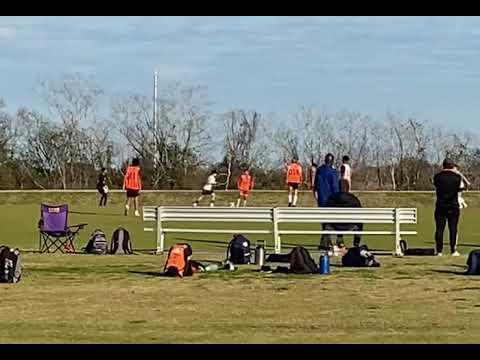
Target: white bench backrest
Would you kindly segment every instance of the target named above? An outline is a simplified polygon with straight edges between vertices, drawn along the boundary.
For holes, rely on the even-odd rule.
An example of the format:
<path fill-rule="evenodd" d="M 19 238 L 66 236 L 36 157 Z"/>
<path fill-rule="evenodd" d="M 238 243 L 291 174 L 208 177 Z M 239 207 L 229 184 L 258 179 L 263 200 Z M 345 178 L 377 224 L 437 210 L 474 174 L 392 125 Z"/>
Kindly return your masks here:
<path fill-rule="evenodd" d="M 304 222 L 371 223 L 381 223 L 386 224 L 395 223 L 395 217 L 397 211 L 398 220 L 400 224 L 417 224 L 417 208 L 400 208 L 396 209 L 392 208 L 276 208 L 276 222 Z M 273 212 L 271 208 L 258 208 L 202 207 L 170 207 L 162 207 L 160 213 L 161 221 L 210 221 L 241 222 L 273 222 Z M 157 221 L 157 207 L 153 206 L 143 206 L 143 221 Z"/>
<path fill-rule="evenodd" d="M 321 223 L 351 223 L 394 224 L 397 216 L 400 224 L 417 224 L 417 212 L 415 208 L 400 208 L 396 209 L 392 208 L 290 208 L 286 208 L 276 208 L 276 220 L 280 223 L 292 222 L 306 223 L 304 222 Z"/>
<path fill-rule="evenodd" d="M 166 206 L 160 208 L 160 221 L 165 221 L 180 222 L 178 221 L 193 222 L 217 222 L 260 222 L 271 223 L 273 220 L 272 208 L 244 208 L 222 207 L 182 207 Z M 144 207 L 144 212 L 143 216 L 145 221 L 155 221 L 157 216 L 155 207 Z"/>

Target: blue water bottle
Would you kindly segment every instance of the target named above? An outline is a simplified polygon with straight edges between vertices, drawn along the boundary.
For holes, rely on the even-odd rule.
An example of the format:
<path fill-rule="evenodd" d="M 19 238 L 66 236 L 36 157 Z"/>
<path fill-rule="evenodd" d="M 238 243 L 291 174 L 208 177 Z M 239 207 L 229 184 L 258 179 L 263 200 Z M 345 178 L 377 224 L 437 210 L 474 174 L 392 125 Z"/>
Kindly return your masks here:
<path fill-rule="evenodd" d="M 322 274 L 327 275 L 325 274 L 330 274 L 330 262 L 329 258 L 328 253 L 324 253 L 322 254 L 321 254 L 319 262 L 319 274 Z"/>

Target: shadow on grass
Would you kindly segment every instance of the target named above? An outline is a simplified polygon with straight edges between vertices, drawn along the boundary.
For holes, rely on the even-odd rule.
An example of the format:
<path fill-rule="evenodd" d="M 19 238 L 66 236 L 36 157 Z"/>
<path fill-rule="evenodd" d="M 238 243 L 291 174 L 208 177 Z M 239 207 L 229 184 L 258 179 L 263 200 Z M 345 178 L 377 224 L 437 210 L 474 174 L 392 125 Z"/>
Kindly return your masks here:
<path fill-rule="evenodd" d="M 163 277 L 167 278 L 166 277 L 163 272 L 144 271 L 143 271 L 127 271 L 132 274 L 136 274 L 146 276 Z"/>
<path fill-rule="evenodd" d="M 73 211 L 68 211 L 72 214 L 85 215 L 104 216 L 117 216 L 126 217 L 124 214 L 120 213 L 101 213 L 91 212 Z"/>
<path fill-rule="evenodd" d="M 460 271 L 444 270 L 432 270 L 432 272 L 448 274 L 457 275 L 467 276 L 465 272 L 466 271 L 458 272 Z"/>
<path fill-rule="evenodd" d="M 476 244 L 462 243 L 457 243 L 458 247 L 472 247 L 476 248 L 480 247 L 480 244 Z M 424 241 L 425 244 L 431 244 L 435 245 L 435 242 L 433 241 Z M 446 242 L 444 242 L 444 245 L 448 245 L 448 243 Z"/>

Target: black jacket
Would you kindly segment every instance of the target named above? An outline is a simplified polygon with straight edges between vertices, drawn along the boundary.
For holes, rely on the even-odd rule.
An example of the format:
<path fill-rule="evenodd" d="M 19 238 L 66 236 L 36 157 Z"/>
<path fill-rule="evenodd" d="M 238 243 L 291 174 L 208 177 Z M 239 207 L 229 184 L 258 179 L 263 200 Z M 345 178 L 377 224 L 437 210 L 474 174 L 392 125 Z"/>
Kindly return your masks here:
<path fill-rule="evenodd" d="M 361 208 L 362 206 L 360 200 L 356 196 L 351 193 L 344 192 L 340 192 L 333 195 L 329 198 L 327 202 L 326 207 L 335 207 L 356 208 Z M 333 223 L 335 224 L 328 224 L 336 230 L 350 230 L 353 225 L 359 226 L 359 229 L 363 229 L 363 224 Z"/>
<path fill-rule="evenodd" d="M 362 206 L 359 200 L 356 196 L 351 193 L 344 192 L 340 192 L 333 195 L 328 199 L 326 207 L 345 207 L 350 208 L 362 207 Z"/>
<path fill-rule="evenodd" d="M 436 208 L 442 210 L 455 209 L 459 209 L 458 197 L 458 193 L 460 190 L 461 176 L 451 171 L 444 170 L 434 175 L 434 183 L 436 190 Z"/>
<path fill-rule="evenodd" d="M 102 188 L 106 185 L 107 181 L 107 176 L 102 173 L 98 175 L 100 176 L 99 177 L 97 183 L 97 188 Z"/>

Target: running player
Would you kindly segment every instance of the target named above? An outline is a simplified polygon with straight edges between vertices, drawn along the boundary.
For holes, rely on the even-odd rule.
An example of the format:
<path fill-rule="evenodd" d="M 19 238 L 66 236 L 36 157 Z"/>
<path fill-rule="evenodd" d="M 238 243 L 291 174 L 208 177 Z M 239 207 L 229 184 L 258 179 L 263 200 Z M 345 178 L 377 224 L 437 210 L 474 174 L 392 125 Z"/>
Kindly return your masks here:
<path fill-rule="evenodd" d="M 202 192 L 200 196 L 193 204 L 193 206 L 198 206 L 199 202 L 203 199 L 203 196 L 211 196 L 210 206 L 212 207 L 214 206 L 215 198 L 214 187 L 217 183 L 216 178 L 218 174 L 216 170 L 212 170 L 212 171 L 208 177 L 206 182 L 202 189 Z"/>
<path fill-rule="evenodd" d="M 97 184 L 97 189 L 101 196 L 99 204 L 100 208 L 102 206 L 106 206 L 107 202 L 108 195 L 107 176 L 107 171 L 103 166 L 100 173 Z"/>
<path fill-rule="evenodd" d="M 254 181 L 248 169 L 244 169 L 243 173 L 240 175 L 237 181 L 237 185 L 239 192 L 239 198 L 238 198 L 236 206 L 240 208 L 240 203 L 243 198 L 243 207 L 246 207 L 247 199 L 251 190 L 253 189 Z"/>
<path fill-rule="evenodd" d="M 299 186 L 303 181 L 302 171 L 302 167 L 298 163 L 298 161 L 295 157 L 287 167 L 287 176 L 286 180 L 289 188 L 288 202 L 289 200 L 288 207 L 295 207 L 298 199 L 298 190 Z"/>
<path fill-rule="evenodd" d="M 138 158 L 134 158 L 132 161 L 130 166 L 128 166 L 126 173 L 124 177 L 124 181 L 123 188 L 126 192 L 125 212 L 124 213 L 127 217 L 129 210 L 130 204 L 133 200 L 134 208 L 134 212 L 135 216 L 140 216 L 138 209 L 138 197 L 142 188 L 140 172 L 140 162 Z"/>
<path fill-rule="evenodd" d="M 346 155 L 342 157 L 342 164 L 340 170 L 340 182 L 339 186 L 341 190 L 342 191 L 347 193 L 350 192 L 351 186 L 351 178 L 352 174 L 351 167 L 349 163 L 350 159 L 349 156 Z"/>

